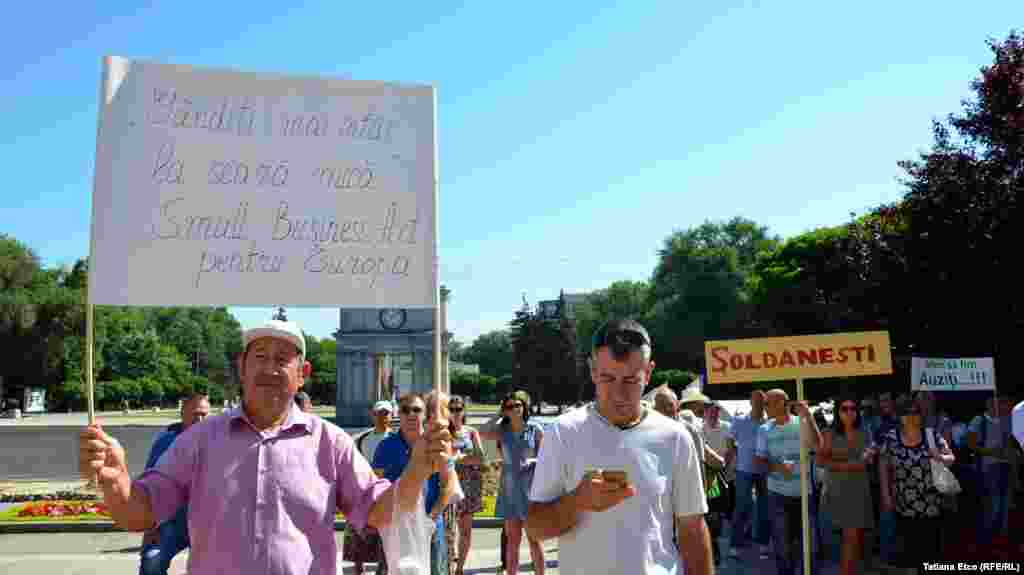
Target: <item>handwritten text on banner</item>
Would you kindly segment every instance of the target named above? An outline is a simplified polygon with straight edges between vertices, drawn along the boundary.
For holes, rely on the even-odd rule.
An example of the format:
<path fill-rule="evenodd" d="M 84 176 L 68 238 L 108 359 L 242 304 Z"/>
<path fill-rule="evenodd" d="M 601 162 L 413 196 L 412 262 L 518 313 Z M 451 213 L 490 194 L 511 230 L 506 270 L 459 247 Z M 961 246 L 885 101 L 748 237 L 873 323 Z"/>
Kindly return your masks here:
<path fill-rule="evenodd" d="M 91 303 L 123 305 L 287 305 L 375 307 L 425 307 L 433 305 L 435 280 L 435 93 L 431 86 L 406 86 L 377 82 L 266 75 L 113 59 L 108 72 L 112 86 L 101 113 L 94 194 Z"/>
<path fill-rule="evenodd" d="M 912 357 L 911 362 L 911 390 L 946 391 L 995 390 L 995 385 L 994 358 L 930 358 Z"/>

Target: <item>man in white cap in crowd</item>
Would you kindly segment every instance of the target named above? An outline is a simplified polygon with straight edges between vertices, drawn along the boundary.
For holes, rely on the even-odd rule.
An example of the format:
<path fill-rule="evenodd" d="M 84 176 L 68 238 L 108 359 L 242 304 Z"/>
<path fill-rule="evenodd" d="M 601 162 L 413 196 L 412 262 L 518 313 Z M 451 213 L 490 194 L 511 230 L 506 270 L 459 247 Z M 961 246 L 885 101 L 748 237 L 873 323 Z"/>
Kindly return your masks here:
<path fill-rule="evenodd" d="M 363 575 L 365 562 L 378 564 L 376 574 L 383 575 L 387 573 L 387 569 L 380 534 L 373 528 L 357 530 L 350 524 L 345 525 L 342 559 L 354 563 L 354 575 Z M 373 427 L 356 435 L 354 439 L 357 450 L 365 457 L 368 462 L 373 462 L 377 447 L 390 433 L 390 425 L 393 406 L 390 401 L 382 400 L 375 403 L 371 409 L 371 417 L 374 423 Z M 375 470 L 378 476 L 383 476 L 383 469 Z"/>
<path fill-rule="evenodd" d="M 411 460 L 396 485 L 376 476 L 347 433 L 321 418 L 301 412 L 293 398 L 311 372 L 303 334 L 294 322 L 274 320 L 244 333 L 239 369 L 243 392 L 243 406 L 209 418 L 180 435 L 155 466 L 133 481 L 129 473 L 124 448 L 97 423 L 87 426 L 80 434 L 80 473 L 98 478 L 104 501 L 118 527 L 141 532 L 169 518 L 187 501 L 191 548 L 187 570 L 193 575 L 211 575 L 261 573 L 272 575 L 333 575 L 338 571 L 334 522 L 335 512 L 340 510 L 355 527 L 387 527 L 397 512 L 414 513 L 427 477 L 448 463 L 452 440 L 444 422 L 437 422 L 412 448 Z"/>

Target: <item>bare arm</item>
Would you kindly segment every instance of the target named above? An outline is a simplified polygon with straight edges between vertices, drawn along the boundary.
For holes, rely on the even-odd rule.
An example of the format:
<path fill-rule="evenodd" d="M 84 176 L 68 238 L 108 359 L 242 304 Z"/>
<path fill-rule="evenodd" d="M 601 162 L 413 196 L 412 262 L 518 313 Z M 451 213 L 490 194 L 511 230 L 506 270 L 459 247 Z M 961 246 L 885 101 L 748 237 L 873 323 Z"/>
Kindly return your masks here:
<path fill-rule="evenodd" d="M 618 505 L 628 498 L 636 495 L 636 489 L 631 485 L 623 486 L 619 484 L 606 482 L 599 478 L 584 478 L 575 490 L 547 503 L 530 502 L 526 524 L 527 535 L 535 541 L 543 541 L 557 537 L 570 531 L 576 526 L 580 512 L 603 512 Z"/>
<path fill-rule="evenodd" d="M 709 444 L 705 443 L 704 448 L 705 457 L 711 466 L 720 469 L 725 467 L 727 461 L 723 457 L 713 450 Z"/>
<path fill-rule="evenodd" d="M 713 556 L 710 534 L 703 515 L 690 515 L 675 517 L 680 559 L 685 566 L 687 575 L 711 575 L 713 571 Z"/>
<path fill-rule="evenodd" d="M 367 522 L 369 526 L 380 529 L 389 525 L 394 514 L 396 500 L 402 513 L 414 510 L 419 497 L 422 491 L 423 484 L 429 476 L 416 471 L 413 466 L 408 466 L 397 482 L 385 491 L 374 503 L 370 510 Z"/>
<path fill-rule="evenodd" d="M 578 522 L 578 505 L 575 491 L 561 497 L 553 502 L 545 503 L 530 502 L 526 524 L 526 531 L 532 540 L 541 542 L 558 537 L 572 530 Z"/>
<path fill-rule="evenodd" d="M 149 499 L 144 490 L 134 485 L 126 469 L 119 477 L 108 479 L 104 478 L 100 481 L 104 502 L 108 508 L 114 522 L 128 531 L 145 531 L 155 528 L 156 524 Z"/>
<path fill-rule="evenodd" d="M 392 484 L 372 505 L 369 512 L 367 522 L 371 526 L 379 529 L 387 526 L 391 521 L 397 503 L 399 512 L 406 513 L 414 511 L 418 502 L 424 483 L 430 476 L 435 468 L 446 469 L 451 447 L 449 431 L 439 423 L 433 423 L 428 434 L 415 443 L 409 462 L 396 484 Z"/>
<path fill-rule="evenodd" d="M 110 512 L 111 517 L 117 525 L 129 531 L 144 531 L 155 526 L 151 503 L 145 491 L 132 481 L 126 462 L 125 451 L 117 440 L 103 431 L 97 423 L 86 427 L 79 435 L 79 470 L 83 477 L 98 477 L 98 482 L 103 494 L 103 499 Z"/>

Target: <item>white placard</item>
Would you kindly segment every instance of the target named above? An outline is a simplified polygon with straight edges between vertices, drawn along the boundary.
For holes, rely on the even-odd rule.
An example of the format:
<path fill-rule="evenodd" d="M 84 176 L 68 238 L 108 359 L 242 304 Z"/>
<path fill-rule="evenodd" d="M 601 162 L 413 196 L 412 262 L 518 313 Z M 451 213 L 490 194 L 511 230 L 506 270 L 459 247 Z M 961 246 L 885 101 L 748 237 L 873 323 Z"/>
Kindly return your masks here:
<path fill-rule="evenodd" d="M 911 390 L 942 391 L 995 390 L 994 358 L 925 358 L 911 357 L 912 377 Z"/>
<path fill-rule="evenodd" d="M 107 58 L 102 89 L 94 188 L 89 300 L 91 304 L 134 305 L 198 305 L 400 307 L 436 306 L 436 182 L 435 93 L 431 86 L 247 73 Z"/>

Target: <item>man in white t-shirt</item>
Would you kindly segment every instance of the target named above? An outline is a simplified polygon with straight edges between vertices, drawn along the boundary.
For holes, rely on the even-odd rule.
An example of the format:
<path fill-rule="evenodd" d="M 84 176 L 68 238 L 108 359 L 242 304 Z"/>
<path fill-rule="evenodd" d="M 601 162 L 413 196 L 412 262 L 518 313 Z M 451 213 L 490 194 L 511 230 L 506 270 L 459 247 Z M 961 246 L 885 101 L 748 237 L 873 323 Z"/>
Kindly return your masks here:
<path fill-rule="evenodd" d="M 632 320 L 611 320 L 600 327 L 594 335 L 590 360 L 591 376 L 596 386 L 596 402 L 584 409 L 572 411 L 558 418 L 548 429 L 539 454 L 530 497 L 527 531 L 532 538 L 541 541 L 559 537 L 559 573 L 577 575 L 607 573 L 638 575 L 682 573 L 680 563 L 690 575 L 708 575 L 713 573 L 711 543 L 704 516 L 708 509 L 695 446 L 689 433 L 678 423 L 653 410 L 641 409 L 641 397 L 655 363 L 650 360 L 651 340 L 643 326 Z M 625 485 L 601 476 L 584 476 L 593 469 L 625 472 L 627 479 Z M 678 549 L 673 542 L 673 524 L 678 532 Z"/>

